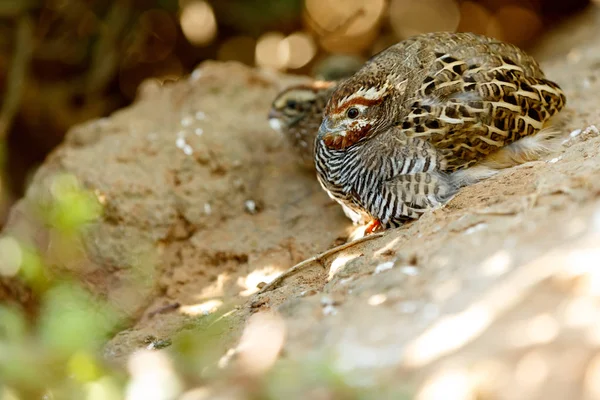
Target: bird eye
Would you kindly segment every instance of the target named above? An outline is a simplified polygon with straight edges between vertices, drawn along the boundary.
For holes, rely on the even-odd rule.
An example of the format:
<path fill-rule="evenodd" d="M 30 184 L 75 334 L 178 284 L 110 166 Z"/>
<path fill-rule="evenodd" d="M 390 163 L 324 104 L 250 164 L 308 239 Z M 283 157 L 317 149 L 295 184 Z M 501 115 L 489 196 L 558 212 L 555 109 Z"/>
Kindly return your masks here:
<path fill-rule="evenodd" d="M 356 107 L 352 107 L 347 110 L 347 117 L 351 119 L 354 119 L 358 117 L 359 115 L 359 111 Z"/>
<path fill-rule="evenodd" d="M 297 102 L 296 101 L 292 99 L 288 99 L 286 103 L 286 106 L 289 108 L 296 108 L 297 104 Z"/>

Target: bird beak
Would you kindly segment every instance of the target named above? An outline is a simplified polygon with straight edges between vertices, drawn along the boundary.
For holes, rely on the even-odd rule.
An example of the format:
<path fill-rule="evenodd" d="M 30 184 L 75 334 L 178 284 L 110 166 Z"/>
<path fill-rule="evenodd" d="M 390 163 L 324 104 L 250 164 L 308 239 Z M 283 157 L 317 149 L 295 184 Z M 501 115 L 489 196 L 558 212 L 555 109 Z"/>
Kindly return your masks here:
<path fill-rule="evenodd" d="M 282 115 L 282 113 L 277 110 L 273 108 L 269 111 L 268 118 L 271 119 L 276 119 L 281 117 Z"/>
<path fill-rule="evenodd" d="M 318 135 L 321 138 L 325 136 L 326 135 L 335 135 L 335 136 L 339 135 L 344 136 L 344 134 L 345 130 L 343 128 L 339 128 L 333 127 L 331 122 L 330 119 L 325 117 L 322 122 L 319 128 Z"/>
<path fill-rule="evenodd" d="M 323 137 L 328 133 L 331 132 L 330 125 L 330 121 L 328 118 L 324 118 L 321 123 L 319 129 L 318 133 L 318 137 L 322 138 Z"/>
<path fill-rule="evenodd" d="M 323 142 L 327 147 L 335 149 L 343 149 L 354 143 L 353 142 L 352 139 L 348 134 L 345 124 L 342 123 L 337 126 L 333 123 L 328 118 L 324 118 L 319 128 L 317 139 Z"/>
<path fill-rule="evenodd" d="M 283 124 L 281 118 L 283 117 L 283 113 L 273 108 L 269 111 L 268 118 L 269 124 L 273 130 L 274 130 L 281 133 L 283 130 Z"/>

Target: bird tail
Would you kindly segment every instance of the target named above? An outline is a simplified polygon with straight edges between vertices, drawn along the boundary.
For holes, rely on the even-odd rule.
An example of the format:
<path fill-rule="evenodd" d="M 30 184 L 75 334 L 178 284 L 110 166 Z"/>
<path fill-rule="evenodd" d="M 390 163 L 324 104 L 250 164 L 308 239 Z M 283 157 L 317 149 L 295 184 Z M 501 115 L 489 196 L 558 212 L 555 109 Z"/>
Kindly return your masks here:
<path fill-rule="evenodd" d="M 554 118 L 549 121 L 544 128 L 534 135 L 528 136 L 510 144 L 491 154 L 472 167 L 457 171 L 452 174 L 451 178 L 454 184 L 459 187 L 467 186 L 488 178 L 494 175 L 503 169 L 513 167 L 528 162 L 535 161 L 560 149 L 565 139 L 565 118 L 561 116 L 563 118 Z"/>

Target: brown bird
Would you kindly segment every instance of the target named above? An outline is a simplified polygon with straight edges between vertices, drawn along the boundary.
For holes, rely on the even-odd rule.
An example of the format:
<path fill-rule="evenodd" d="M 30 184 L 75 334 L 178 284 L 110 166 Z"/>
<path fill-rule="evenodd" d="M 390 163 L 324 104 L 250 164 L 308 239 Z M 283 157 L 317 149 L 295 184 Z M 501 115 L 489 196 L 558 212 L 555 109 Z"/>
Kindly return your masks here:
<path fill-rule="evenodd" d="M 322 120 L 322 116 L 325 106 L 335 87 L 336 82 L 316 81 L 312 83 L 292 86 L 279 93 L 272 103 L 271 109 L 268 115 L 270 125 L 275 130 L 283 134 L 299 158 L 300 162 L 307 168 L 314 169 L 314 144 L 317 133 Z"/>
<path fill-rule="evenodd" d="M 322 186 L 334 200 L 371 223 L 367 230 L 398 226 L 407 220 L 417 218 L 426 210 L 444 203 L 454 195 L 460 187 L 491 175 L 499 168 L 526 161 L 544 150 L 544 144 L 529 139 L 540 132 L 565 105 L 565 96 L 556 84 L 548 80 L 534 59 L 515 46 L 475 34 L 438 32 L 415 36 L 388 48 L 370 59 L 356 74 L 336 86 L 327 104 L 316 141 L 315 160 L 318 178 Z"/>

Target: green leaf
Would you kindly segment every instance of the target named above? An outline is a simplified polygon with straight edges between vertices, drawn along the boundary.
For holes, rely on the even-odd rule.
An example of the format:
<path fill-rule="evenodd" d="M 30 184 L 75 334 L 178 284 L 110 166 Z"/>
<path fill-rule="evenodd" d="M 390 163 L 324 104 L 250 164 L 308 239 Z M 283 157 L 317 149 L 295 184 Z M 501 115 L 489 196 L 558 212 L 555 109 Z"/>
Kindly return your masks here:
<path fill-rule="evenodd" d="M 74 354 L 80 351 L 94 351 L 98 349 L 114 329 L 118 321 L 118 314 L 104 303 L 95 299 L 86 291 L 80 287 L 74 285 L 63 283 L 49 290 L 45 295 L 41 315 L 40 334 L 42 343 L 49 348 L 66 356 Z"/>

